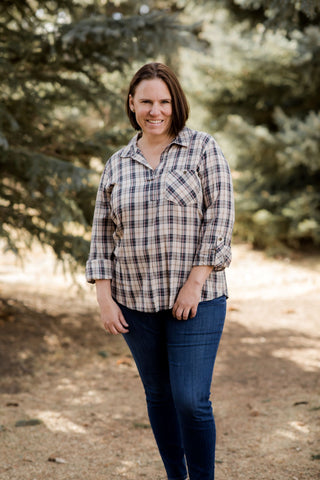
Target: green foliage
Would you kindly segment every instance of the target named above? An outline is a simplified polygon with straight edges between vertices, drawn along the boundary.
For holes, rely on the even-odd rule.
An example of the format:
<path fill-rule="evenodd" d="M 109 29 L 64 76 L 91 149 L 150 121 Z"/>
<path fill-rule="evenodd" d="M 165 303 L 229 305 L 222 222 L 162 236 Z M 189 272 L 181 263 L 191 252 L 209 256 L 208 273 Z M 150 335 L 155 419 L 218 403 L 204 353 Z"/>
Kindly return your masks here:
<path fill-rule="evenodd" d="M 136 68 L 147 61 L 158 59 L 172 65 L 176 71 L 184 62 L 190 71 L 192 56 L 187 53 L 182 61 L 179 54 L 181 45 L 198 51 L 193 58 L 197 79 L 195 104 L 203 120 L 209 110 L 208 130 L 222 138 L 222 143 L 235 148 L 230 158 L 234 168 L 237 209 L 236 233 L 260 247 L 273 249 L 284 246 L 297 247 L 320 244 L 319 154 L 320 68 L 319 0 L 216 0 L 177 0 L 113 1 L 97 0 L 2 0 L 0 7 L 0 220 L 0 237 L 7 239 L 7 247 L 17 251 L 37 237 L 42 243 L 52 245 L 58 257 L 80 264 L 86 261 L 97 181 L 105 159 L 128 140 L 132 133 L 124 113 L 123 103 L 129 78 Z M 201 72 L 199 65 L 209 41 L 212 47 Z M 207 20 L 206 40 L 202 35 L 200 17 Z"/>
<path fill-rule="evenodd" d="M 262 8 L 270 23 L 279 27 L 284 25 L 290 28 L 295 23 L 299 23 L 299 16 L 304 15 L 310 19 L 314 19 L 319 12 L 320 14 L 320 4 L 319 0 L 284 0 L 280 1 L 272 0 L 237 0 L 234 2 L 244 9 L 251 8 L 255 9 Z"/>
<path fill-rule="evenodd" d="M 138 65 L 157 58 L 170 63 L 175 62 L 179 46 L 200 46 L 198 26 L 183 25 L 178 17 L 169 11 L 151 10 L 145 14 L 140 13 L 141 3 L 132 1 L 115 2 L 99 0 L 92 2 L 77 0 L 3 0 L 0 6 L 0 153 L 1 176 L 0 193 L 1 236 L 6 238 L 8 247 L 18 251 L 35 237 L 41 242 L 52 246 L 58 257 L 84 263 L 87 257 L 89 236 L 98 177 L 93 170 L 100 172 L 105 158 L 126 142 L 132 134 L 124 114 L 124 99 L 129 78 Z"/>
<path fill-rule="evenodd" d="M 237 133 L 238 161 L 242 171 L 236 182 L 237 200 L 237 233 L 257 246 L 271 250 L 281 250 L 281 245 L 297 248 L 307 245 L 320 245 L 320 239 L 320 114 L 310 113 L 304 121 L 286 116 L 282 110 L 276 109 L 274 117 L 278 130 L 275 134 L 271 134 L 266 127 L 249 125 L 239 116 L 230 117 L 228 128 Z"/>
<path fill-rule="evenodd" d="M 225 13 L 226 18 L 224 34 L 223 55 L 221 60 L 216 53 L 214 67 L 206 65 L 207 83 L 210 87 L 205 100 L 212 113 L 209 128 L 223 135 L 223 142 L 233 147 L 232 155 L 236 190 L 236 233 L 256 246 L 274 251 L 320 245 L 320 99 L 319 95 L 320 85 L 320 28 L 313 24 L 314 18 L 300 30 L 294 29 L 289 33 L 266 31 L 258 19 L 255 27 L 246 21 L 235 22 L 234 10 L 231 16 Z M 243 6 L 253 7 L 253 2 L 237 2 Z M 255 6 L 263 6 L 265 2 L 256 1 Z M 315 15 L 316 3 L 311 13 Z M 213 35 L 217 33 L 213 26 Z"/>
<path fill-rule="evenodd" d="M 95 195 L 95 190 L 93 186 L 96 182 L 92 172 L 89 176 L 88 169 L 75 166 L 71 163 L 24 149 L 6 149 L 0 158 L 1 170 L 5 172 L 5 176 L 2 180 L 0 214 L 3 220 L 0 230 L 0 235 L 7 238 L 8 245 L 12 250 L 17 252 L 20 247 L 30 245 L 33 237 L 38 238 L 41 243 L 51 245 L 59 258 L 63 258 L 67 255 L 69 259 L 73 259 L 81 263 L 87 252 L 87 244 L 85 240 L 86 226 L 90 224 L 92 213 L 92 199 Z"/>
<path fill-rule="evenodd" d="M 320 9 L 320 0 L 228 0 L 218 0 L 217 3 L 225 7 L 234 14 L 234 20 L 237 21 L 246 19 L 250 19 L 254 23 L 257 21 L 261 22 L 268 28 L 276 30 L 282 28 L 287 31 L 291 31 L 295 28 L 301 29 L 307 24 L 313 23 L 318 24 Z M 207 0 L 203 0 L 206 4 L 213 3 Z"/>

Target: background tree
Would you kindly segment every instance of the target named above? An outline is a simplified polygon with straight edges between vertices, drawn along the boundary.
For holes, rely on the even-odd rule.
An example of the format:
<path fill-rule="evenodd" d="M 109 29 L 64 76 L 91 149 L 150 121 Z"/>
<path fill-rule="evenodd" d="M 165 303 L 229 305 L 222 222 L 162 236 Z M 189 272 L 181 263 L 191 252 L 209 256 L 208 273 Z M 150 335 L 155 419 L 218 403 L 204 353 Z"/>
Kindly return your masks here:
<path fill-rule="evenodd" d="M 2 0 L 0 7 L 0 169 L 0 236 L 5 238 L 9 247 L 16 250 L 29 244 L 34 237 L 53 247 L 59 258 L 68 258 L 81 263 L 86 260 L 96 186 L 105 158 L 127 141 L 132 133 L 124 116 L 123 101 L 128 80 L 135 69 L 146 61 L 157 58 L 181 69 L 183 84 L 193 96 L 192 109 L 196 129 L 202 126 L 218 137 L 236 169 L 237 216 L 236 233 L 260 247 L 277 248 L 287 245 L 297 247 L 307 244 L 320 245 L 319 154 L 319 0 L 286 0 L 282 3 L 271 0 L 178 0 L 112 1 L 48 0 Z M 201 34 L 201 23 L 193 23 L 204 18 L 207 22 L 206 42 Z M 203 56 L 209 40 L 213 46 L 209 55 Z M 194 56 L 181 46 L 198 50 Z"/>
<path fill-rule="evenodd" d="M 129 77 L 137 66 L 150 59 L 159 58 L 169 63 L 175 62 L 180 45 L 194 47 L 200 44 L 198 26 L 183 26 L 173 7 L 164 11 L 152 9 L 142 2 L 128 1 L 116 2 L 97 0 L 93 2 L 70 0 L 18 0 L 12 1 L 2 0 L 0 8 L 0 83 L 0 160 L 1 174 L 0 197 L 0 236 L 5 238 L 8 247 L 16 251 L 27 245 L 36 237 L 41 243 L 51 245 L 58 257 L 83 263 L 87 257 L 89 236 L 97 179 L 103 165 L 101 160 L 127 141 L 130 135 L 123 111 L 123 101 Z M 158 2 L 152 2 L 154 8 Z"/>
<path fill-rule="evenodd" d="M 211 114 L 207 123 L 208 128 L 219 133 L 226 149 L 233 147 L 231 154 L 235 171 L 237 210 L 236 233 L 258 247 L 267 248 L 272 252 L 285 251 L 287 246 L 297 248 L 320 245 L 320 99 L 320 53 L 319 2 L 271 1 L 230 0 L 219 2 L 220 7 L 215 9 L 211 27 L 208 31 L 209 39 L 214 40 L 213 60 L 206 61 L 202 70 L 207 75 L 205 104 L 210 106 Z M 205 2 L 207 6 L 213 2 Z"/>

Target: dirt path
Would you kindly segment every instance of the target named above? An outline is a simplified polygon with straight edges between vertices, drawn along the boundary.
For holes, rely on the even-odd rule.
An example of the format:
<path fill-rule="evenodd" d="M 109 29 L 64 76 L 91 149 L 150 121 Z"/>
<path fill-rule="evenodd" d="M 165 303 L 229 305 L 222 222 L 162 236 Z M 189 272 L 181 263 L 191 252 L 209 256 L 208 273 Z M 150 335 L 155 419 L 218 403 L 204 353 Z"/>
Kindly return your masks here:
<path fill-rule="evenodd" d="M 1 303 L 0 322 L 0 480 L 96 480 L 129 479 L 164 480 L 165 476 L 147 420 L 143 391 L 134 365 L 122 338 L 105 335 L 99 326 L 97 309 L 93 289 L 83 283 L 85 291 L 81 293 L 59 273 L 53 276 L 52 261 L 49 255 L 39 254 L 36 261 L 27 263 L 23 273 L 10 256 L 5 256 L 0 273 Z M 320 254 L 291 261 L 266 259 L 261 252 L 253 252 L 246 246 L 234 246 L 234 262 L 228 274 L 230 293 L 227 321 L 216 365 L 213 386 L 214 407 L 218 433 L 217 446 L 217 480 L 320 480 Z M 37 420 L 36 425 L 22 426 L 17 421 Z"/>

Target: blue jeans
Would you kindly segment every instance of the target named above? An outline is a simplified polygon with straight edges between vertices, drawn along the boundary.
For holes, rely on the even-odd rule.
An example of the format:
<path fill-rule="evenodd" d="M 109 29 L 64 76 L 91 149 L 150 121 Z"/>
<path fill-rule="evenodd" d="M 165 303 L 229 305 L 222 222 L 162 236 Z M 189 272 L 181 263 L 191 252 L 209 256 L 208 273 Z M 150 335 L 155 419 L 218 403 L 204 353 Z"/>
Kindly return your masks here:
<path fill-rule="evenodd" d="M 222 296 L 216 299 L 199 303 L 196 317 L 185 321 L 175 319 L 170 310 L 153 313 L 138 312 L 119 305 L 129 326 L 129 332 L 123 335 L 132 353 L 145 389 L 148 412 L 151 425 L 169 480 L 186 480 L 188 471 L 190 480 L 214 480 L 214 472 L 216 431 L 210 398 L 210 390 L 215 359 L 223 329 L 226 311 L 226 297 Z"/>

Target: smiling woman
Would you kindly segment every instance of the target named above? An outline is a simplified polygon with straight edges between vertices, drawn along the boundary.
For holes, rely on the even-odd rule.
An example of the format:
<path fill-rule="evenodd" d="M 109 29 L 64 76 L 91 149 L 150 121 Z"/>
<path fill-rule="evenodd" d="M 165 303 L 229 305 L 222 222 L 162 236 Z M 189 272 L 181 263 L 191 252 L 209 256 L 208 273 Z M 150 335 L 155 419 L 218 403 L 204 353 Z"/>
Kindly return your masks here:
<path fill-rule="evenodd" d="M 151 127 L 150 135 L 154 134 L 161 135 L 165 137 L 171 137 L 170 131 L 172 120 L 172 106 L 171 95 L 167 86 L 161 79 L 155 79 L 151 80 L 145 80 L 140 83 L 136 89 L 134 96 L 130 94 L 129 99 L 130 110 L 135 114 L 136 120 L 144 134 L 145 137 L 148 136 L 148 129 Z"/>
<path fill-rule="evenodd" d="M 129 94 L 129 105 L 130 109 L 135 115 L 135 119 L 143 133 L 142 137 L 138 140 L 138 145 L 145 157 L 153 168 L 156 168 L 160 162 L 160 156 L 165 147 L 172 141 L 174 137 L 171 133 L 172 117 L 172 103 L 170 91 L 163 80 L 156 78 L 157 79 L 144 80 L 137 86 L 134 95 Z"/>
<path fill-rule="evenodd" d="M 165 65 L 157 63 L 152 63 L 144 66 L 137 72 L 132 79 L 129 88 L 126 107 L 129 119 L 134 129 L 138 130 L 142 130 L 142 127 L 137 120 L 136 113 L 132 108 L 132 102 L 138 93 L 137 91 L 147 81 L 155 80 L 159 83 L 155 86 L 158 87 L 160 81 L 162 81 L 162 87 L 163 99 L 160 94 L 160 100 L 171 103 L 171 113 L 172 117 L 169 132 L 169 136 L 176 136 L 182 129 L 184 127 L 189 115 L 189 108 L 187 100 L 183 90 L 175 74 Z M 144 100 L 149 101 L 152 99 L 146 97 Z"/>
<path fill-rule="evenodd" d="M 224 270 L 231 262 L 230 246 L 234 217 L 232 182 L 228 164 L 215 140 L 208 134 L 189 129 L 185 125 L 189 112 L 187 100 L 175 74 L 165 64 L 153 63 L 144 66 L 136 73 L 130 84 L 127 99 L 127 111 L 131 124 L 138 132 L 126 147 L 117 152 L 108 160 L 99 186 L 94 217 L 91 246 L 86 272 L 88 281 L 96 284 L 102 326 L 111 334 L 123 334 L 135 360 L 145 389 L 150 422 L 169 480 L 186 480 L 188 471 L 190 480 L 214 480 L 215 426 L 210 399 L 210 390 L 214 363 L 225 319 L 227 288 Z"/>

